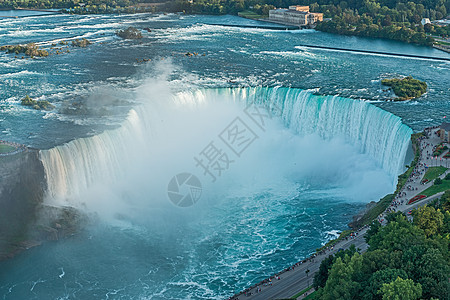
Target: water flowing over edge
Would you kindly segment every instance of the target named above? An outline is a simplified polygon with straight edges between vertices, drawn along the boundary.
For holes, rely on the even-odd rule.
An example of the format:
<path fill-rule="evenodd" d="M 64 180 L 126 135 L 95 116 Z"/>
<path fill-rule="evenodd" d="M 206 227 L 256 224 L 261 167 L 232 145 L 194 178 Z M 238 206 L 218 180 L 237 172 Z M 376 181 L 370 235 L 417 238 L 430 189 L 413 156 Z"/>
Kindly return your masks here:
<path fill-rule="evenodd" d="M 172 96 L 173 103 L 180 106 L 191 106 L 200 105 L 204 102 L 223 100 L 240 103 L 244 106 L 254 103 L 264 105 L 270 113 L 281 118 L 285 126 L 299 135 L 318 134 L 321 138 L 328 140 L 334 137 L 342 137 L 349 143 L 358 147 L 359 151 L 373 157 L 378 164 L 391 175 L 394 181 L 404 167 L 406 153 L 410 143 L 411 129 L 402 123 L 400 118 L 367 102 L 332 96 L 318 96 L 301 89 L 278 87 L 272 88 L 262 87 L 252 88 L 229 88 L 205 89 L 181 92 Z M 123 165 L 134 158 L 129 154 L 131 145 L 144 148 L 154 129 L 151 121 L 159 109 L 147 104 L 138 106 L 130 111 L 128 117 L 118 129 L 106 131 L 96 136 L 77 139 L 63 145 L 39 152 L 44 167 L 48 184 L 47 199 L 57 200 L 60 205 L 60 199 L 74 198 L 89 188 L 90 184 L 99 179 L 113 184 L 116 174 L 123 171 Z"/>

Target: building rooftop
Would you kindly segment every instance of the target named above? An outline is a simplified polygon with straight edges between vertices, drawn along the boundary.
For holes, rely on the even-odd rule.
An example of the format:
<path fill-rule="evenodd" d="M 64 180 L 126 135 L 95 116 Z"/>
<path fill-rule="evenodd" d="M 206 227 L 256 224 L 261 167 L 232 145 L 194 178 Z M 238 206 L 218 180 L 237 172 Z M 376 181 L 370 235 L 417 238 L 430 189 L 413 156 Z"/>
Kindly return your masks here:
<path fill-rule="evenodd" d="M 293 10 L 291 9 L 282 8 L 278 9 L 271 10 L 271 11 L 282 12 L 287 12 L 291 13 L 304 15 L 309 14 L 320 14 L 318 13 L 313 13 L 306 11 Z"/>

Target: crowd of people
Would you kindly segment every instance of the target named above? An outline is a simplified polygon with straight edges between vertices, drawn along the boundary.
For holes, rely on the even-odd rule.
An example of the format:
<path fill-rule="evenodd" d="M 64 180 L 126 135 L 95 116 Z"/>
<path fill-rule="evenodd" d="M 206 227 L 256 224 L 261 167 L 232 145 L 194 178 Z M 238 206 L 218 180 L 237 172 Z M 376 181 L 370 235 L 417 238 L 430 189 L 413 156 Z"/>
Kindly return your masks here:
<path fill-rule="evenodd" d="M 303 260 L 298 262 L 276 274 L 256 284 L 233 296 L 226 300 L 238 300 L 240 295 L 250 296 L 254 293 L 259 293 L 263 291 L 262 287 L 269 287 L 273 285 L 274 280 L 282 280 L 281 276 L 287 272 L 295 270 L 298 267 L 306 263 L 314 263 L 316 257 L 323 255 L 330 254 L 337 248 L 337 252 L 344 248 L 340 248 L 340 242 L 352 240 L 359 236 L 361 232 L 369 228 L 369 225 L 365 225 L 357 230 L 353 231 L 348 235 L 340 241 L 333 245 L 328 246 L 313 254 L 309 257 Z"/>
<path fill-rule="evenodd" d="M 439 126 L 429 127 L 424 130 L 424 135 L 418 138 L 418 143 L 420 150 L 419 160 L 403 187 L 397 194 L 389 206 L 384 213 L 378 216 L 378 220 L 381 224 L 384 220 L 384 215 L 388 213 L 395 212 L 399 206 L 404 204 L 406 199 L 412 195 L 407 192 L 414 192 L 419 190 L 418 184 L 422 185 L 426 185 L 429 181 L 425 179 L 421 180 L 426 172 L 426 171 L 429 166 L 425 161 L 433 158 L 433 152 L 435 151 L 439 144 L 435 145 L 428 139 L 434 135 L 440 136 L 438 131 Z M 431 150 L 429 149 L 431 146 Z"/>
<path fill-rule="evenodd" d="M 16 148 L 12 151 L 4 153 L 0 153 L 0 157 L 3 156 L 7 156 L 16 154 L 24 151 L 27 149 L 25 145 L 20 144 L 12 142 L 8 142 L 6 141 L 0 140 L 0 145 L 5 145 L 10 146 Z"/>

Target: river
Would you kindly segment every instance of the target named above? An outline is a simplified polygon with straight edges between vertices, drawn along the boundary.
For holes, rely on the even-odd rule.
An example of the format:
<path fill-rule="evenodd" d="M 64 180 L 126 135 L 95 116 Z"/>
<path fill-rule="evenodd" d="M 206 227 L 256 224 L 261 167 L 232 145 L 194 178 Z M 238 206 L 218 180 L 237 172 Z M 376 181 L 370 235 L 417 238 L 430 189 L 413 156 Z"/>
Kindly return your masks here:
<path fill-rule="evenodd" d="M 140 14 L 136 15 L 54 15 L 0 20 L 0 37 L 3 45 L 34 42 L 54 53 L 47 58 L 25 59 L 9 54 L 0 54 L 0 139 L 22 143 L 42 150 L 40 157 L 46 171 L 49 188 L 45 201 L 54 205 L 70 205 L 85 211 L 95 220 L 76 236 L 34 248 L 0 264 L 0 294 L 5 299 L 219 299 L 224 298 L 306 257 L 347 226 L 358 209 L 394 190 L 397 176 L 404 168 L 411 131 L 440 123 L 449 112 L 450 66 L 449 62 L 302 48 L 302 44 L 448 58 L 450 55 L 435 49 L 384 40 L 334 35 L 310 30 L 277 30 L 220 26 L 216 24 L 255 25 L 254 21 L 231 16 L 193 16 L 177 14 Z M 202 193 L 196 204 L 186 208 L 176 207 L 166 196 L 171 177 L 183 171 L 196 175 L 202 183 Z M 385 101 L 393 96 L 380 85 L 380 79 L 400 75 L 413 77 L 427 82 L 429 90 L 422 98 L 404 102 Z M 228 167 L 214 178 L 195 161 L 215 144 L 228 158 Z M 247 127 L 251 139 L 238 151 L 229 148 L 224 134 L 235 121 Z M 50 111 L 39 111 L 20 106 L 20 99 L 27 94 L 36 99 L 49 101 L 57 107 Z M 257 103 L 271 108 L 264 125 L 247 113 L 248 105 Z M 121 40 L 114 32 L 129 26 L 140 28 L 144 37 L 140 40 Z M 71 47 L 70 40 L 85 37 L 95 43 L 85 48 Z"/>

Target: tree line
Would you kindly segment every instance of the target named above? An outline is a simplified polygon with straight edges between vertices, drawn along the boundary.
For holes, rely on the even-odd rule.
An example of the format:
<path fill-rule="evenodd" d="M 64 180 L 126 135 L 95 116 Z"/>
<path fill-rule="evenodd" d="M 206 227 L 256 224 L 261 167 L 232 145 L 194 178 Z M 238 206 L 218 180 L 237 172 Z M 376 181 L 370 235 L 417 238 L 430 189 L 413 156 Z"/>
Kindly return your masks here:
<path fill-rule="evenodd" d="M 144 3 L 155 3 L 159 0 L 0 0 L 0 9 L 15 9 L 19 8 L 40 9 L 62 9 L 64 12 L 81 14 L 116 13 L 134 13 L 139 12 L 152 11 L 152 7 L 139 7 L 135 4 Z"/>
<path fill-rule="evenodd" d="M 177 0 L 171 3 L 171 10 L 197 14 L 234 14 L 246 10 L 252 10 L 259 14 L 267 15 L 270 8 L 277 7 L 287 7 L 291 5 L 309 5 L 312 12 L 319 12 L 324 13 L 325 21 L 318 24 L 316 29 L 327 32 L 341 34 L 383 38 L 425 45 L 431 45 L 435 40 L 428 33 L 445 37 L 450 35 L 450 26 L 440 27 L 429 24 L 422 26 L 421 21 L 424 17 L 433 20 L 445 18 L 450 11 L 450 0 L 416 0 L 405 3 L 399 0 L 365 0 L 361 1 L 351 0 L 269 0 L 195 0 L 191 2 L 187 0 Z"/>
<path fill-rule="evenodd" d="M 446 37 L 450 36 L 450 25 L 443 27 L 435 26 L 431 24 L 421 25 L 422 18 L 428 18 L 432 21 L 446 17 L 450 12 L 450 0 L 417 0 L 406 2 L 399 0 L 252 0 L 172 0 L 167 2 L 161 9 L 168 11 L 184 12 L 194 14 L 211 14 L 215 15 L 228 14 L 235 14 L 247 10 L 251 10 L 260 15 L 268 15 L 269 9 L 284 7 L 291 5 L 309 5 L 312 12 L 320 12 L 324 14 L 325 20 L 317 25 L 316 29 L 326 32 L 349 35 L 383 38 L 425 45 L 430 45 L 435 41 L 431 35 Z M 154 11 L 153 7 L 140 7 L 135 4 L 158 2 L 157 0 L 20 0 L 0 0 L 0 8 L 64 8 L 67 13 L 129 13 L 149 11 Z"/>
<path fill-rule="evenodd" d="M 406 300 L 425 299 L 448 299 L 450 284 L 448 280 L 450 272 L 449 240 L 450 236 L 450 191 L 447 191 L 440 200 L 412 211 L 413 221 L 408 220 L 401 212 L 388 215 L 386 226 L 382 226 L 377 222 L 372 224 L 365 237 L 369 247 L 367 252 L 359 254 L 354 247 L 330 256 L 322 261 L 319 270 L 315 276 L 313 285 L 317 291 L 314 295 L 314 299 L 402 299 Z"/>

